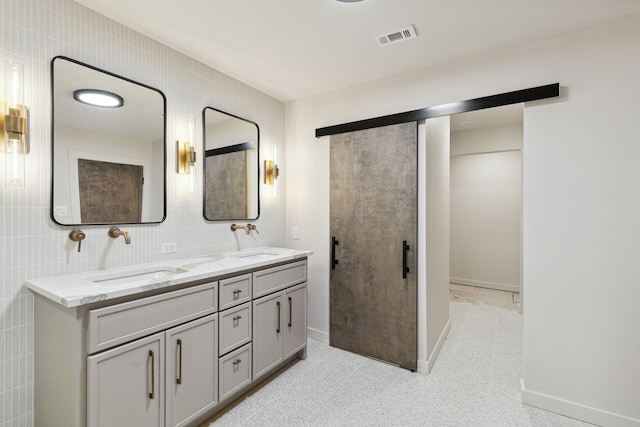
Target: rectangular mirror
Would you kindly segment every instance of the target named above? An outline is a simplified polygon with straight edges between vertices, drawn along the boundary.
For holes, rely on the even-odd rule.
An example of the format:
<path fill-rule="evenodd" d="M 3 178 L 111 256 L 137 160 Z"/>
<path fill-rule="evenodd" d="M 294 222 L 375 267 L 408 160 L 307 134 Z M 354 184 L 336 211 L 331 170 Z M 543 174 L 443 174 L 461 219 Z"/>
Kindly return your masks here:
<path fill-rule="evenodd" d="M 58 56 L 52 60 L 52 201 L 51 218 L 60 225 L 147 223 L 163 222 L 166 214 L 166 98 L 161 91 L 66 57 Z"/>
<path fill-rule="evenodd" d="M 204 207 L 203 212 L 205 219 L 213 221 L 234 220 L 256 220 L 259 216 L 259 128 L 257 124 L 210 107 L 206 107 L 203 111 L 204 143 Z"/>

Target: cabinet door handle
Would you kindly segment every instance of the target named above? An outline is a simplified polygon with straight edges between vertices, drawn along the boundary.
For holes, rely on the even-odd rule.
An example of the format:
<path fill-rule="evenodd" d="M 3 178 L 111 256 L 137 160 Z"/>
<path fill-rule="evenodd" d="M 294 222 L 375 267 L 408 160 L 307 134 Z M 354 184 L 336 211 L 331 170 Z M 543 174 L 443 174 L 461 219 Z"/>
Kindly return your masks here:
<path fill-rule="evenodd" d="M 279 334 L 280 332 L 281 314 L 281 306 L 279 301 L 276 302 L 277 306 L 277 324 L 276 333 Z"/>
<path fill-rule="evenodd" d="M 408 245 L 406 240 L 404 240 L 403 243 L 403 247 L 402 254 L 403 252 L 402 259 L 402 275 L 403 279 L 407 279 L 407 273 L 411 270 L 407 266 L 407 251 L 411 250 L 409 245 Z"/>
<path fill-rule="evenodd" d="M 179 360 L 178 377 L 176 380 L 177 384 L 182 384 L 182 355 L 183 343 L 181 339 L 177 339 L 177 345 L 179 349 Z"/>
<path fill-rule="evenodd" d="M 288 297 L 289 307 L 289 318 L 288 327 L 291 327 L 292 325 L 292 297 Z"/>
<path fill-rule="evenodd" d="M 241 361 L 242 360 L 238 359 L 234 361 L 233 364 L 235 366 L 239 365 L 241 362 Z"/>
<path fill-rule="evenodd" d="M 336 258 L 336 246 L 340 245 L 339 244 L 339 241 L 334 237 L 336 236 L 332 236 L 331 253 L 331 269 L 334 270 L 335 266 L 339 264 L 339 262 Z"/>
<path fill-rule="evenodd" d="M 242 316 L 238 316 L 240 315 L 233 317 L 233 321 L 236 322 L 240 320 L 241 318 L 242 320 Z"/>
<path fill-rule="evenodd" d="M 241 290 L 234 290 L 233 292 L 234 298 L 240 297 L 239 296 L 239 294 L 243 291 Z"/>
<path fill-rule="evenodd" d="M 155 356 L 153 351 L 149 349 L 149 356 L 151 360 L 151 392 L 149 393 L 149 397 L 150 399 L 154 399 L 155 384 Z"/>

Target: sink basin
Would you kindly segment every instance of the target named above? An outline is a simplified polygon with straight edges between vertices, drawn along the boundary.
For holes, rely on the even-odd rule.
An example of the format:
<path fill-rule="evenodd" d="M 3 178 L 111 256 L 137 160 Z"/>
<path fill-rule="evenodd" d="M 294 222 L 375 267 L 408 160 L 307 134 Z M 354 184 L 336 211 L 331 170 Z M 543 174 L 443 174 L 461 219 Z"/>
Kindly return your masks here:
<path fill-rule="evenodd" d="M 256 253 L 251 253 L 235 255 L 234 257 L 248 259 L 256 259 L 269 258 L 275 256 L 279 255 L 278 254 L 266 252 L 254 252 Z"/>
<path fill-rule="evenodd" d="M 117 285 L 143 281 L 146 282 L 170 277 L 175 274 L 188 271 L 184 269 L 166 266 L 159 266 L 121 272 L 110 273 L 99 276 L 88 278 L 90 281 L 104 285 Z"/>
<path fill-rule="evenodd" d="M 278 256 L 284 255 L 292 251 L 291 250 L 282 248 L 267 248 L 265 249 L 246 250 L 235 252 L 225 253 L 224 256 L 229 257 L 247 259 L 267 259 Z"/>

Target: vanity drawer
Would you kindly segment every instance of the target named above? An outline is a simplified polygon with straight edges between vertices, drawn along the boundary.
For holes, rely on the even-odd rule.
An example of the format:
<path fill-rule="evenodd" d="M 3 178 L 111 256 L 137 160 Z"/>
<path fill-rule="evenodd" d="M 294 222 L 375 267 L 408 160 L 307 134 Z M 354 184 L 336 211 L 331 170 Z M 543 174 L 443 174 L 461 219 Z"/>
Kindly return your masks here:
<path fill-rule="evenodd" d="M 306 281 L 307 277 L 307 262 L 305 260 L 258 271 L 253 273 L 253 297 L 257 298 L 299 283 Z"/>
<path fill-rule="evenodd" d="M 246 303 L 242 305 L 225 311 L 220 313 L 219 330 L 219 355 L 222 355 L 241 345 L 251 341 L 251 329 L 252 325 L 251 318 L 251 303 Z"/>
<path fill-rule="evenodd" d="M 217 304 L 217 282 L 213 282 L 124 303 L 88 311 L 88 328 L 87 351 L 90 354 L 130 341 L 215 312 Z"/>
<path fill-rule="evenodd" d="M 251 297 L 251 291 L 252 275 L 250 274 L 243 275 L 219 281 L 219 292 L 220 310 L 224 310 L 239 304 L 250 301 Z"/>
<path fill-rule="evenodd" d="M 219 359 L 219 390 L 220 402 L 251 382 L 251 342 Z"/>

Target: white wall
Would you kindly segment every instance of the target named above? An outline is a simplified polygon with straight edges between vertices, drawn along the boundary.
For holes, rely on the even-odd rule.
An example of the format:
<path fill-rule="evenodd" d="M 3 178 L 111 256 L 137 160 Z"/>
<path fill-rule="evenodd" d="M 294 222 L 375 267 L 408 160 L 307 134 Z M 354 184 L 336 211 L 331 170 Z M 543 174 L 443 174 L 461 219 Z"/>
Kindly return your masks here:
<path fill-rule="evenodd" d="M 196 150 L 202 151 L 201 111 L 207 105 L 259 123 L 263 150 L 271 156 L 273 143 L 281 143 L 285 138 L 284 106 L 281 102 L 83 7 L 71 0 L 3 0 L 0 7 L 0 59 L 16 58 L 25 64 L 25 96 L 30 112 L 31 151 L 26 158 L 26 189 L 4 189 L 4 172 L 0 171 L 0 427 L 30 426 L 33 422 L 33 294 L 21 286 L 26 279 L 124 265 L 265 245 L 284 246 L 285 197 L 274 198 L 272 189 L 263 187 L 261 217 L 256 223 L 261 234 L 250 236 L 230 232 L 228 223 L 205 222 L 202 216 L 202 191 L 189 193 L 189 177 L 175 174 L 175 140 L 187 138 L 189 114 L 196 117 Z M 76 252 L 77 246 L 67 238 L 71 228 L 54 225 L 50 219 L 51 156 L 50 61 L 56 55 L 64 55 L 160 89 L 167 97 L 167 218 L 162 224 L 122 226 L 131 233 L 132 245 L 109 244 L 108 227 L 98 226 L 82 227 L 86 234 L 81 253 Z M 177 242 L 178 253 L 160 255 L 161 242 Z M 197 164 L 198 182 L 202 183 L 202 156 Z M 287 184 L 282 178 L 278 184 L 283 192 Z M 282 161 L 286 146 L 280 144 Z M 4 164 L 4 155 L 0 153 L 0 164 Z"/>
<path fill-rule="evenodd" d="M 451 257 L 450 261 L 451 275 L 450 282 L 460 284 L 519 292 L 521 276 L 521 213 L 522 209 L 521 154 L 523 131 L 522 125 L 484 128 L 451 132 Z"/>
<path fill-rule="evenodd" d="M 329 198 L 328 171 L 328 138 L 314 138 L 315 128 L 560 81 L 564 91 L 561 99 L 528 103 L 524 111 L 523 220 L 523 284 L 526 294 L 524 321 L 524 401 L 588 420 L 612 423 L 632 419 L 640 423 L 640 364 L 640 336 L 636 330 L 640 322 L 640 288 L 637 284 L 640 234 L 640 167 L 639 119 L 640 76 L 640 14 L 517 48 L 502 50 L 446 65 L 286 104 L 288 181 L 287 206 L 287 241 L 291 246 L 315 250 L 309 266 L 309 326 L 322 334 L 328 332 Z M 301 240 L 291 240 L 290 229 L 299 225 Z"/>
<path fill-rule="evenodd" d="M 450 247 L 450 166 L 449 162 L 450 152 L 450 118 L 446 116 L 425 121 L 419 128 L 424 128 L 425 138 L 418 141 L 424 145 L 420 147 L 421 158 L 424 152 L 424 165 L 420 163 L 419 195 L 424 197 L 425 205 L 419 204 L 419 236 L 424 238 L 423 246 L 425 250 L 420 252 L 419 263 L 419 281 L 425 280 L 425 300 L 419 300 L 418 308 L 420 324 L 419 333 L 423 327 L 425 332 L 418 336 L 419 348 L 426 347 L 425 355 L 428 373 L 437 361 L 437 357 L 450 329 L 449 303 Z M 419 365 L 424 364 L 424 360 L 419 361 Z M 418 355 L 422 359 L 422 353 Z"/>

